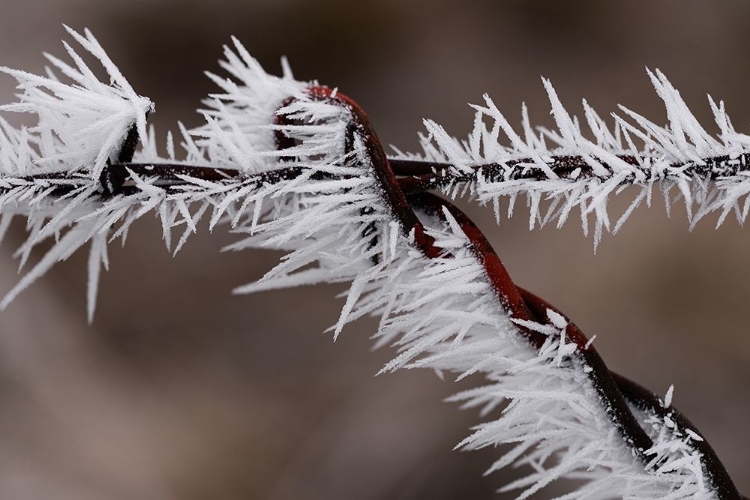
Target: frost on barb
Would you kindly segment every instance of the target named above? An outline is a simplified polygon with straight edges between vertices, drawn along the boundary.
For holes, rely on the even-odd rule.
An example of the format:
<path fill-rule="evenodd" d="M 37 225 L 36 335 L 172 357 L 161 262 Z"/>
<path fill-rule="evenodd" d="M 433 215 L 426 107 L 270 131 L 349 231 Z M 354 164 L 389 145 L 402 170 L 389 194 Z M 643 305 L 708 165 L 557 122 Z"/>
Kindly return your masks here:
<path fill-rule="evenodd" d="M 18 102 L 0 106 L 0 111 L 35 114 L 39 122 L 31 128 L 23 129 L 16 145 L 17 154 L 26 154 L 19 161 L 3 163 L 5 173 L 21 175 L 44 172 L 82 172 L 97 180 L 108 160 L 116 161 L 129 130 L 135 127 L 141 137 L 145 137 L 146 114 L 152 110 L 151 100 L 137 95 L 90 32 L 86 29 L 84 37 L 67 27 L 68 32 L 82 48 L 96 58 L 109 76 L 109 82 L 101 82 L 70 44 L 63 42 L 73 65 L 51 55 L 45 55 L 56 71 L 70 81 L 63 83 L 51 69 L 45 77 L 3 67 L 0 70 L 14 77 L 18 82 Z M 3 149 L 10 146 L 6 138 Z"/>
<path fill-rule="evenodd" d="M 499 223 L 501 198 L 508 198 L 507 214 L 511 217 L 518 196 L 525 197 L 530 210 L 530 228 L 556 221 L 558 228 L 567 221 L 574 210 L 580 211 L 584 232 L 588 234 L 588 219 L 593 212 L 596 244 L 604 231 L 617 232 L 635 208 L 645 202 L 650 206 L 654 191 L 662 193 L 668 209 L 677 201 L 684 202 L 690 222 L 694 224 L 709 213 L 718 212 L 720 225 L 732 211 L 740 222 L 745 220 L 750 209 L 750 183 L 748 179 L 750 136 L 736 132 L 722 102 L 717 103 L 709 96 L 709 101 L 719 133 L 715 138 L 699 123 L 678 92 L 660 71 L 647 72 L 666 109 L 667 125 L 661 126 L 626 108 L 620 107 L 624 117 L 613 113 L 614 123 L 612 127 L 583 99 L 583 120 L 571 115 L 562 104 L 550 82 L 543 80 L 550 102 L 556 129 L 532 128 L 524 105 L 521 129 L 514 128 L 488 95 L 484 96 L 484 105 L 473 105 L 476 112 L 474 128 L 466 140 L 453 139 L 440 125 L 428 120 L 424 122 L 428 133 L 420 136 L 423 151 L 418 154 L 399 153 L 393 158 L 451 163 L 455 181 L 442 184 L 443 192 L 453 197 L 469 192 L 483 203 L 493 202 Z M 624 187 L 633 185 L 638 189 L 629 208 L 617 219 L 611 220 L 607 206 L 610 195 L 622 193 Z M 493 169 L 479 168 L 490 164 L 494 165 Z"/>
<path fill-rule="evenodd" d="M 284 101 L 290 97 L 299 95 L 310 84 L 295 81 L 288 65 L 284 64 L 284 74 L 282 78 L 267 74 L 256 60 L 252 58 L 237 39 L 233 39 L 234 49 L 224 46 L 225 60 L 220 61 L 220 66 L 234 78 L 223 79 L 211 73 L 206 73 L 221 89 L 224 93 L 211 95 L 204 103 L 208 108 L 202 111 L 208 124 L 191 132 L 202 139 L 198 143 L 205 148 L 209 160 L 213 166 L 235 168 L 247 173 L 256 173 L 274 169 L 278 167 L 275 138 L 274 121 Z"/>
<path fill-rule="evenodd" d="M 303 98 L 303 92 L 312 83 L 295 80 L 286 61 L 282 60 L 284 72 L 282 78 L 267 73 L 237 39 L 233 38 L 232 46 L 224 46 L 224 59 L 219 61 L 220 66 L 230 76 L 222 77 L 210 72 L 205 73 L 219 88 L 221 92 L 211 94 L 203 101 L 204 109 L 198 110 L 206 120 L 205 124 L 189 131 L 179 123 L 184 158 L 178 160 L 189 165 L 203 165 L 219 168 L 237 169 L 248 175 L 264 172 L 278 168 L 278 158 L 281 154 L 276 147 L 276 136 L 284 127 L 275 125 L 277 115 L 290 111 L 283 109 L 284 102 L 293 97 Z M 177 157 L 170 134 L 167 146 L 168 158 L 161 158 L 155 148 L 143 148 L 136 156 L 136 160 L 145 162 L 174 161 Z"/>

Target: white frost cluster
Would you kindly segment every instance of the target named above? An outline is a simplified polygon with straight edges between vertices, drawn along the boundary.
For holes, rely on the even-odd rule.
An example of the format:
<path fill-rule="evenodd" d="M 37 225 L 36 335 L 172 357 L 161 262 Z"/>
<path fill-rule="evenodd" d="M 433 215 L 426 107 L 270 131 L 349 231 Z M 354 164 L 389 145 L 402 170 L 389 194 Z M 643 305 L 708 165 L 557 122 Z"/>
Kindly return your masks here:
<path fill-rule="evenodd" d="M 203 103 L 206 108 L 199 110 L 206 120 L 204 125 L 189 131 L 179 122 L 178 126 L 181 132 L 184 153 L 181 162 L 191 165 L 203 165 L 218 168 L 236 169 L 248 175 L 271 170 L 277 167 L 279 152 L 275 149 L 273 120 L 282 102 L 291 96 L 298 96 L 309 83 L 296 81 L 284 59 L 284 76 L 280 78 L 267 74 L 256 60 L 252 58 L 238 40 L 233 38 L 233 47 L 224 46 L 224 58 L 219 65 L 232 77 L 224 78 L 209 72 L 205 74 L 221 89 L 222 93 L 211 94 Z M 142 162 L 163 161 L 157 151 L 155 141 L 150 141 L 151 147 L 140 150 L 135 159 Z M 167 152 L 169 161 L 177 157 L 171 133 L 168 137 Z"/>
<path fill-rule="evenodd" d="M 49 54 L 45 55 L 54 68 L 70 80 L 70 84 L 62 83 L 52 70 L 48 69 L 46 78 L 22 71 L 5 68 L 0 69 L 15 78 L 21 91 L 18 102 L 0 106 L 0 112 L 32 113 L 39 121 L 34 127 L 16 130 L 5 121 L 1 122 L 5 136 L 0 132 L 2 150 L 2 173 L 19 176 L 53 172 L 85 172 L 96 180 L 109 159 L 114 161 L 130 128 L 135 126 L 142 137 L 146 138 L 146 116 L 153 108 L 151 101 L 136 94 L 133 89 L 88 30 L 85 37 L 66 27 L 71 36 L 88 52 L 99 60 L 110 80 L 109 84 L 101 81 L 69 44 L 63 43 L 74 65 L 73 66 Z"/>
<path fill-rule="evenodd" d="M 491 418 L 460 445 L 470 449 L 501 445 L 513 445 L 489 470 L 512 465 L 528 465 L 526 477 L 504 487 L 526 498 L 559 478 L 576 479 L 568 498 L 715 499 L 707 481 L 692 436 L 641 410 L 632 409 L 655 442 L 645 465 L 623 441 L 593 387 L 574 344 L 565 341 L 566 319 L 550 311 L 550 324 L 525 324 L 548 336 L 540 351 L 527 344 L 495 295 L 482 266 L 457 223 L 447 211 L 443 219 L 420 214 L 428 232 L 448 254 L 428 260 L 414 245 L 414 236 L 394 221 L 373 173 L 365 143 L 357 133 L 346 149 L 349 110 L 335 103 L 312 98 L 287 70 L 283 79 L 267 75 L 236 40 L 222 65 L 234 79 L 213 78 L 223 91 L 206 101 L 206 124 L 190 132 L 181 126 L 182 161 L 170 136 L 166 158 L 159 158 L 154 143 L 146 141 L 145 116 L 152 105 L 133 91 L 88 32 L 85 38 L 71 32 L 80 45 L 102 62 L 112 81 L 102 84 L 70 48 L 77 70 L 52 57 L 53 64 L 73 81 L 70 85 L 8 69 L 24 90 L 18 103 L 0 108 L 6 111 L 32 111 L 40 117 L 37 127 L 16 129 L 3 121 L 0 148 L 0 211 L 5 229 L 15 213 L 28 218 L 29 238 L 17 252 L 23 264 L 37 244 L 52 239 L 52 247 L 1 303 L 3 307 L 52 266 L 90 242 L 89 315 L 93 312 L 100 267 L 107 265 L 107 243 L 125 237 L 133 221 L 153 212 L 161 219 L 167 246 L 177 252 L 205 218 L 211 228 L 223 222 L 243 237 L 227 249 L 276 248 L 290 253 L 260 281 L 236 289 L 237 294 L 324 282 L 352 283 L 334 333 L 338 335 L 346 324 L 366 315 L 379 315 L 378 345 L 396 345 L 399 354 L 382 370 L 423 367 L 456 374 L 459 378 L 482 374 L 488 383 L 453 398 Z M 458 170 L 469 171 L 473 164 L 530 157 L 542 171 L 549 155 L 544 140 L 555 140 L 561 146 L 553 151 L 585 155 L 596 173 L 597 158 L 618 169 L 588 180 L 556 179 L 515 184 L 477 180 L 474 188 L 481 199 L 526 193 L 533 199 L 553 195 L 594 213 L 606 227 L 606 193 L 617 190 L 621 180 L 632 174 L 645 188 L 661 177 L 678 186 L 695 181 L 670 170 L 669 161 L 696 161 L 707 155 L 742 153 L 744 147 L 719 106 L 716 117 L 726 123 L 721 143 L 709 138 L 687 115 L 679 96 L 660 75 L 654 80 L 670 111 L 670 127 L 660 128 L 636 118 L 650 132 L 641 137 L 648 145 L 637 154 L 653 156 L 652 175 L 615 161 L 612 150 L 627 150 L 636 129 L 623 123 L 611 134 L 588 107 L 586 115 L 597 141 L 583 140 L 578 123 L 563 111 L 550 85 L 549 89 L 560 133 L 516 135 L 489 99 L 479 112 L 496 120 L 492 130 L 479 121 L 468 143 L 460 145 L 429 122 L 430 136 L 425 139 L 426 158 L 452 161 Z M 169 186 L 154 176 L 131 173 L 127 190 L 104 197 L 98 179 L 134 124 L 143 142 L 137 159 L 155 163 L 186 163 L 181 185 Z M 210 182 L 189 175 L 189 165 L 235 168 L 245 175 Z M 293 147 L 278 152 L 274 139 L 277 133 L 289 138 Z M 30 177 L 35 173 L 70 171 L 69 177 Z M 500 128 L 510 137 L 513 146 L 503 147 L 497 143 Z M 697 200 L 694 187 L 682 193 Z M 288 118 L 283 124 L 273 120 L 281 113 Z M 171 241 L 175 228 L 181 232 L 176 242 Z"/>
<path fill-rule="evenodd" d="M 485 105 L 472 105 L 476 112 L 474 128 L 466 140 L 455 139 L 434 121 L 425 120 L 426 134 L 419 136 L 423 152 L 415 154 L 398 153 L 394 158 L 452 163 L 455 176 L 471 176 L 476 166 L 496 163 L 500 168 L 500 174 L 490 177 L 475 175 L 470 182 L 447 183 L 441 190 L 453 197 L 469 192 L 483 203 L 492 202 L 499 223 L 501 198 L 508 198 L 507 216 L 512 216 L 517 197 L 525 195 L 530 211 L 530 229 L 555 221 L 560 228 L 575 209 L 579 210 L 584 233 L 589 233 L 589 217 L 593 212 L 595 231 L 594 241 L 597 245 L 604 231 L 618 232 L 633 210 L 645 202 L 650 207 L 654 193 L 662 194 L 668 211 L 677 200 L 684 203 L 691 226 L 710 213 L 719 212 L 718 228 L 732 211 L 740 223 L 744 222 L 750 210 L 750 167 L 747 155 L 750 151 L 750 136 L 736 132 L 726 112 L 724 102 L 708 98 L 719 133 L 715 138 L 699 123 L 680 95 L 659 70 L 647 73 L 666 109 L 668 125 L 661 126 L 622 106 L 623 117 L 613 112 L 614 124 L 611 128 L 587 102 L 583 100 L 584 119 L 573 116 L 565 109 L 551 83 L 543 78 L 557 129 L 553 130 L 531 126 L 526 106 L 522 106 L 522 123 L 520 131 L 514 128 L 488 95 L 484 95 Z M 608 203 L 611 194 L 619 194 L 629 186 L 635 186 L 637 191 L 629 207 L 616 221 L 609 218 Z M 551 169 L 554 157 L 581 156 L 590 175 L 585 175 L 582 168 L 561 176 Z M 530 173 L 536 174 L 535 179 L 519 178 Z M 708 170 L 717 182 L 708 182 Z M 633 157 L 634 162 L 624 161 L 623 156 Z"/>

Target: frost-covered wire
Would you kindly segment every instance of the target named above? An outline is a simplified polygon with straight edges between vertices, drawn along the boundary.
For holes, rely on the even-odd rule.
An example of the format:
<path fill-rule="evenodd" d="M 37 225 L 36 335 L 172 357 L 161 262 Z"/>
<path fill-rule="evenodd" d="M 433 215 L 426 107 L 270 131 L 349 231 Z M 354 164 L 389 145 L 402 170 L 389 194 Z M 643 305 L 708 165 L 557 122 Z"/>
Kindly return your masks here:
<path fill-rule="evenodd" d="M 470 449 L 511 444 L 512 448 L 490 467 L 526 466 L 527 475 L 504 488 L 527 498 L 558 479 L 575 479 L 567 498 L 741 498 L 702 435 L 671 407 L 672 391 L 662 401 L 608 370 L 588 340 L 562 313 L 515 285 L 480 231 L 452 205 L 423 191 L 438 189 L 454 197 L 466 192 L 485 202 L 527 195 L 533 220 L 564 222 L 573 208 L 595 216 L 597 240 L 610 225 L 606 207 L 609 195 L 628 185 L 641 186 L 640 202 L 650 202 L 651 189 L 678 190 L 696 220 L 715 209 L 747 216 L 746 152 L 747 137 L 735 132 L 721 104 L 712 104 L 722 134 L 715 140 L 699 125 L 665 77 L 657 72 L 649 75 L 667 107 L 669 125 L 661 128 L 627 109 L 612 129 L 584 102 L 585 118 L 593 138 L 585 139 L 579 120 L 570 116 L 545 80 L 558 130 L 535 132 L 524 117 L 522 134 L 516 133 L 489 98 L 478 110 L 474 130 L 467 141 L 456 141 L 430 121 L 421 154 L 387 158 L 363 111 L 350 98 L 313 82 L 297 82 L 286 65 L 283 77 L 269 76 L 236 40 L 226 48 L 221 65 L 230 78 L 208 75 L 221 89 L 203 102 L 204 125 L 190 131 L 178 123 L 178 139 L 169 133 L 163 155 L 145 121 L 153 104 L 136 94 L 88 31 L 82 36 L 70 30 L 72 37 L 102 64 L 111 81 L 101 83 L 76 52 L 65 45 L 75 67 L 50 56 L 50 61 L 70 82 L 7 69 L 22 89 L 18 102 L 0 108 L 0 112 L 31 112 L 39 123 L 26 129 L 0 120 L 0 229 L 3 233 L 15 215 L 27 219 L 28 238 L 17 251 L 22 267 L 41 242 L 52 241 L 51 247 L 0 303 L 2 308 L 58 262 L 90 243 L 88 310 L 92 318 L 101 268 L 108 266 L 107 245 L 117 238 L 125 239 L 132 224 L 147 214 L 158 216 L 167 248 L 177 253 L 204 220 L 210 229 L 223 224 L 240 237 L 226 251 L 273 247 L 289 254 L 259 281 L 236 288 L 236 294 L 336 281 L 350 284 L 339 319 L 330 330 L 336 338 L 350 322 L 369 314 L 381 318 L 375 345 L 395 345 L 398 354 L 382 371 L 426 367 L 463 378 L 480 375 L 487 382 L 452 399 L 480 409 L 487 420 L 458 446 Z M 552 204 L 543 215 L 540 206 L 546 198 Z M 500 145 L 500 131 L 510 142 Z"/>
<path fill-rule="evenodd" d="M 668 125 L 660 126 L 622 105 L 620 114 L 613 113 L 611 126 L 583 99 L 583 118 L 571 115 L 563 105 L 550 81 L 543 78 L 557 129 L 532 127 L 524 104 L 520 130 L 514 128 L 488 95 L 484 96 L 484 105 L 472 105 L 476 112 L 473 130 L 466 140 L 453 138 L 437 123 L 425 119 L 426 134 L 420 135 L 422 152 L 409 154 L 398 151 L 393 159 L 402 162 L 406 172 L 419 175 L 409 183 L 415 187 L 438 189 L 452 198 L 466 193 L 493 204 L 498 222 L 501 218 L 501 199 L 508 198 L 507 216 L 512 216 L 517 197 L 525 197 L 530 210 L 529 228 L 555 222 L 559 228 L 569 219 L 574 210 L 579 211 L 584 233 L 588 234 L 590 215 L 593 219 L 596 245 L 605 231 L 617 232 L 636 208 L 643 204 L 651 205 L 654 195 L 662 195 L 668 211 L 676 201 L 683 201 L 691 226 L 710 213 L 719 212 L 717 227 L 732 213 L 743 224 L 750 210 L 750 136 L 735 131 L 722 100 L 717 103 L 710 95 L 708 100 L 719 134 L 715 137 L 702 126 L 664 74 L 658 71 L 647 73 L 666 109 Z M 614 220 L 609 217 L 608 202 L 612 195 L 620 194 L 629 185 L 637 188 L 629 208 Z"/>

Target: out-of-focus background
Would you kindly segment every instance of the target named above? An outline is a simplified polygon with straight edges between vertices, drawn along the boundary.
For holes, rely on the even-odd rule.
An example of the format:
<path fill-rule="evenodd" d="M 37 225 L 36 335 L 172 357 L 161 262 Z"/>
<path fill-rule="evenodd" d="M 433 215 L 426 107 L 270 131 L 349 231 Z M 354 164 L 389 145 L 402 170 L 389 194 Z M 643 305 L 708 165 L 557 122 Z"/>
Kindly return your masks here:
<path fill-rule="evenodd" d="M 0 499 L 146 500 L 507 498 L 492 492 L 508 480 L 506 472 L 480 477 L 498 451 L 463 453 L 450 450 L 480 417 L 440 401 L 458 389 L 455 384 L 418 371 L 373 378 L 392 351 L 369 352 L 373 320 L 349 327 L 335 345 L 323 331 L 337 319 L 340 287 L 300 289 L 243 297 L 231 296 L 230 289 L 258 277 L 279 259 L 276 253 L 217 253 L 232 237 L 221 231 L 200 234 L 173 260 L 162 245 L 156 222 L 136 226 L 124 249 L 111 248 L 112 271 L 103 276 L 97 316 L 90 327 L 85 318 L 85 255 L 77 255 L 59 266 L 0 315 Z M 552 79 L 564 103 L 576 111 L 583 96 L 606 116 L 619 102 L 661 122 L 666 118 L 643 67 L 662 68 L 702 119 L 711 119 L 705 93 L 725 99 L 738 130 L 750 132 L 748 3 L 740 0 L 630 0 L 626 2 L 527 0 L 461 2 L 385 0 L 376 4 L 346 0 L 322 1 L 76 0 L 3 0 L 0 10 L 0 65 L 41 72 L 43 50 L 62 55 L 63 24 L 91 28 L 138 92 L 158 103 L 153 121 L 162 133 L 180 119 L 190 126 L 201 122 L 194 109 L 213 87 L 201 71 L 216 70 L 222 46 L 235 34 L 269 70 L 279 72 L 279 57 L 286 53 L 299 79 L 318 79 L 356 98 L 369 113 L 384 142 L 414 150 L 422 117 L 434 118 L 458 136 L 468 133 L 473 115 L 467 105 L 488 91 L 501 109 L 520 121 L 520 102 L 526 101 L 537 124 L 552 125 L 539 75 Z M 638 210 L 619 235 L 605 237 L 596 256 L 577 224 L 529 232 L 524 214 L 495 226 L 487 210 L 473 209 L 517 282 L 555 303 L 592 336 L 610 367 L 663 394 L 676 383 L 675 404 L 703 430 L 743 491 L 750 492 L 750 390 L 750 265 L 750 232 L 731 221 L 716 231 L 707 219 L 691 233 L 682 209 L 669 220 L 659 204 Z M 0 249 L 0 290 L 7 291 L 17 278 L 12 252 L 22 240 L 24 227 L 16 226 Z M 13 81 L 1 77 L 0 102 L 12 100 Z"/>

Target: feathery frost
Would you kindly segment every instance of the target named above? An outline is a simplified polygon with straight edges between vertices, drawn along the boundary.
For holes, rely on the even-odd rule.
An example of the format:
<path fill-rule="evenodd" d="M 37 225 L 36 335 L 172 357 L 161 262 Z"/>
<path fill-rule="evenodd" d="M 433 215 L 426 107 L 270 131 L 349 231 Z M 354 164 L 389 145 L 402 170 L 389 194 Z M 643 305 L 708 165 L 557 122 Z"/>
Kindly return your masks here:
<path fill-rule="evenodd" d="M 103 65 L 111 82 L 100 82 L 73 49 L 65 45 L 74 67 L 49 55 L 49 60 L 70 82 L 3 69 L 19 81 L 19 102 L 0 107 L 0 111 L 31 112 L 39 117 L 36 127 L 16 128 L 0 120 L 0 229 L 5 229 L 14 215 L 26 217 L 29 237 L 16 253 L 23 265 L 40 242 L 52 240 L 51 247 L 0 304 L 2 308 L 58 262 L 90 242 L 89 316 L 93 314 L 100 267 L 107 267 L 107 244 L 117 238 L 125 239 L 132 223 L 148 213 L 161 220 L 166 246 L 177 253 L 202 220 L 227 225 L 241 237 L 227 251 L 272 247 L 290 252 L 262 279 L 234 290 L 243 293 L 326 282 L 351 283 L 340 318 L 332 330 L 337 337 L 345 325 L 367 314 L 381 317 L 376 344 L 397 346 L 397 355 L 382 371 L 419 367 L 454 373 L 458 378 L 482 375 L 487 383 L 451 398 L 489 418 L 458 446 L 469 449 L 510 445 L 488 472 L 512 465 L 525 466 L 526 476 L 504 487 L 526 498 L 558 479 L 576 479 L 567 498 L 594 499 L 615 498 L 716 499 L 694 445 L 700 438 L 669 420 L 635 407 L 631 408 L 654 442 L 645 462 L 624 442 L 593 386 L 576 345 L 565 340 L 566 318 L 549 310 L 549 324 L 524 323 L 548 338 L 541 350 L 533 349 L 520 334 L 517 323 L 499 302 L 465 234 L 447 211 L 442 219 L 419 213 L 427 232 L 446 253 L 429 260 L 415 247 L 413 234 L 396 223 L 375 177 L 362 135 L 349 136 L 350 111 L 335 102 L 317 99 L 305 91 L 312 83 L 295 81 L 288 69 L 281 78 L 268 75 L 235 39 L 220 64 L 232 78 L 209 75 L 222 91 L 204 101 L 205 124 L 191 131 L 179 124 L 182 155 L 177 154 L 171 133 L 163 159 L 144 123 L 152 103 L 136 94 L 88 31 L 82 36 L 70 30 L 71 36 Z M 456 175 L 471 175 L 478 164 L 499 163 L 500 175 L 471 177 L 468 189 L 482 201 L 528 196 L 533 221 L 564 223 L 573 207 L 595 215 L 597 232 L 611 228 L 606 208 L 607 197 L 627 183 L 643 189 L 634 204 L 650 200 L 654 185 L 671 201 L 670 188 L 677 187 L 696 220 L 712 210 L 732 211 L 750 191 L 745 172 L 738 172 L 749 138 L 734 131 L 722 105 L 712 104 L 721 133 L 717 141 L 700 126 L 662 73 L 649 74 L 668 111 L 669 125 L 662 128 L 625 109 L 632 123 L 618 117 L 612 131 L 584 101 L 585 117 L 594 139 L 583 138 L 580 122 L 565 111 L 550 84 L 545 80 L 558 130 L 534 132 L 525 117 L 522 134 L 516 133 L 488 96 L 477 110 L 476 127 L 467 141 L 457 141 L 428 120 L 423 155 L 400 156 L 453 163 Z M 109 194 L 100 179 L 117 160 L 129 133 L 135 126 L 142 143 L 136 161 L 185 165 L 175 182 L 130 170 L 126 188 Z M 592 174 L 570 172 L 558 176 L 551 167 L 554 155 L 580 155 Z M 237 169 L 243 175 L 208 181 L 190 171 L 200 166 Z M 708 184 L 703 159 L 727 157 L 710 165 L 720 181 Z M 275 142 L 280 135 L 292 146 L 279 151 Z M 553 203 L 545 216 L 539 207 L 545 198 Z M 444 191 L 455 195 L 462 187 L 453 182 Z M 537 170 L 540 177 L 524 180 L 520 175 Z M 638 164 L 626 163 L 620 155 L 634 156 Z M 511 142 L 504 146 L 498 142 L 501 131 Z M 744 220 L 747 203 L 737 213 Z"/>
<path fill-rule="evenodd" d="M 647 73 L 666 108 L 668 122 L 666 126 L 657 125 L 635 112 L 621 106 L 623 116 L 613 113 L 614 124 L 610 128 L 584 98 L 583 103 L 584 119 L 573 116 L 565 109 L 550 82 L 543 78 L 557 129 L 553 130 L 531 127 L 525 105 L 522 109 L 522 125 L 520 131 L 514 128 L 488 95 L 484 96 L 485 105 L 473 105 L 476 115 L 473 130 L 467 139 L 460 140 L 450 136 L 441 125 L 425 119 L 426 135 L 419 135 L 423 152 L 415 154 L 398 153 L 394 158 L 452 163 L 450 180 L 441 184 L 442 192 L 453 197 L 468 193 L 482 201 L 494 203 L 497 222 L 501 219 L 500 198 L 509 198 L 507 215 L 512 216 L 517 197 L 525 195 L 530 212 L 529 228 L 555 221 L 558 228 L 568 220 L 573 210 L 579 210 L 584 234 L 589 233 L 589 217 L 593 213 L 595 230 L 594 243 L 598 244 L 604 231 L 618 232 L 633 210 L 645 202 L 650 207 L 655 190 L 663 196 L 668 211 L 676 201 L 684 202 L 691 226 L 712 212 L 719 212 L 718 227 L 731 212 L 743 224 L 750 210 L 750 136 L 736 132 L 722 102 L 707 98 L 720 134 L 715 138 L 699 123 L 678 92 L 659 70 Z M 629 208 L 614 221 L 610 219 L 607 205 L 611 194 L 620 194 L 627 186 L 635 186 L 636 191 Z M 493 163 L 494 169 L 478 168 Z"/>
<path fill-rule="evenodd" d="M 52 172 L 84 172 L 96 180 L 109 160 L 116 160 L 130 128 L 135 126 L 142 137 L 146 137 L 146 115 L 153 109 L 149 99 L 137 95 L 90 32 L 86 30 L 85 37 L 66 27 L 71 36 L 88 52 L 97 58 L 110 78 L 110 83 L 102 83 L 70 45 L 64 44 L 74 66 L 46 53 L 47 58 L 54 68 L 70 80 L 70 84 L 62 83 L 50 68 L 45 78 L 22 71 L 5 68 L 0 69 L 15 78 L 21 91 L 18 102 L 0 106 L 0 111 L 35 114 L 38 119 L 37 125 L 29 129 L 15 130 L 3 120 L 2 124 L 6 137 L 2 137 L 3 152 L 2 173 L 14 175 L 28 175 Z"/>

